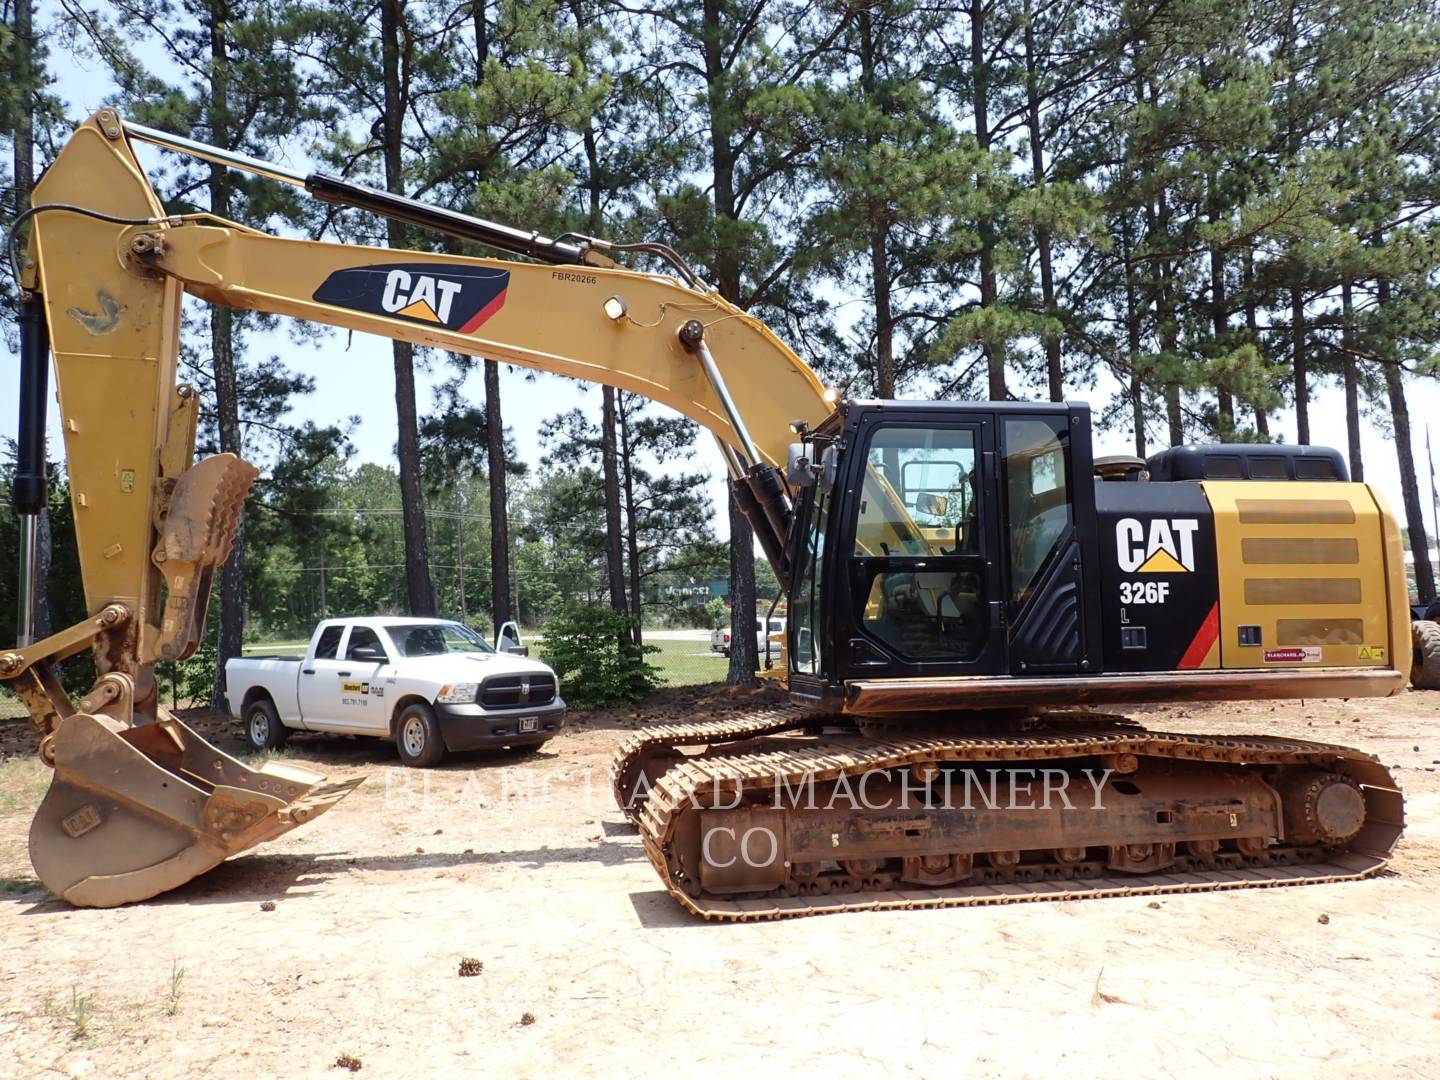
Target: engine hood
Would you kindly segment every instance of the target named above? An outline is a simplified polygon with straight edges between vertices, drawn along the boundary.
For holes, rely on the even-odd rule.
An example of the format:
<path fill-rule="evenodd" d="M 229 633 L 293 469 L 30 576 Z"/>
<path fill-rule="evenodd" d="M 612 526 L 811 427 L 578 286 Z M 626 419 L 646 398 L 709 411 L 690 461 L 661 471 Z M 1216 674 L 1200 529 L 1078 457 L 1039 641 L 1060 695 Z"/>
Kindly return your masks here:
<path fill-rule="evenodd" d="M 408 674 L 451 681 L 479 681 L 493 675 L 519 673 L 554 674 L 549 666 L 529 658 L 508 654 L 478 653 L 449 653 L 431 656 L 401 658 L 392 665 Z"/>

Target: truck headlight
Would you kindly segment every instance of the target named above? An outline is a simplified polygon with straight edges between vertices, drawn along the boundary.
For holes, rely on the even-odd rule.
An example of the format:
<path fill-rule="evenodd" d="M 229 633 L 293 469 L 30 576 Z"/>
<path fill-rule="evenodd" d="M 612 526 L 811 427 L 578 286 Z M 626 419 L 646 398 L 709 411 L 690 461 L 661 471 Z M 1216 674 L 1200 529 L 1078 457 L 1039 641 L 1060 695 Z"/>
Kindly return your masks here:
<path fill-rule="evenodd" d="M 436 698 L 436 702 L 442 704 L 461 704 L 472 703 L 476 700 L 478 689 L 478 683 L 456 683 L 443 685 Z"/>

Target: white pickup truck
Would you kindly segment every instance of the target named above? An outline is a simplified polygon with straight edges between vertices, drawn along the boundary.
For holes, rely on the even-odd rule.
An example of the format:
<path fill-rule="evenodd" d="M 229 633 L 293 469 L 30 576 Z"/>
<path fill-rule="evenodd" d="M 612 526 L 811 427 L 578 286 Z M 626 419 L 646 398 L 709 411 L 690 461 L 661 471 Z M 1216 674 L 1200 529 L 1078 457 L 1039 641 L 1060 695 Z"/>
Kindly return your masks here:
<path fill-rule="evenodd" d="M 566 710 L 553 669 L 526 656 L 509 624 L 501 633 L 499 652 L 465 625 L 448 620 L 382 617 L 326 620 L 317 626 L 304 656 L 240 657 L 225 663 L 225 690 L 229 712 L 242 722 L 247 743 L 254 751 L 279 747 L 292 730 L 368 735 L 394 740 L 404 765 L 435 766 L 447 752 L 486 748 L 534 748 L 562 729 Z"/>
<path fill-rule="evenodd" d="M 756 617 L 755 624 L 757 653 L 762 669 L 768 661 L 778 660 L 780 651 L 779 638 L 783 637 L 787 621 L 781 617 L 773 617 L 768 620 Z M 727 657 L 730 651 L 731 633 L 729 626 L 723 626 L 712 631 L 711 638 L 711 650 Z"/>

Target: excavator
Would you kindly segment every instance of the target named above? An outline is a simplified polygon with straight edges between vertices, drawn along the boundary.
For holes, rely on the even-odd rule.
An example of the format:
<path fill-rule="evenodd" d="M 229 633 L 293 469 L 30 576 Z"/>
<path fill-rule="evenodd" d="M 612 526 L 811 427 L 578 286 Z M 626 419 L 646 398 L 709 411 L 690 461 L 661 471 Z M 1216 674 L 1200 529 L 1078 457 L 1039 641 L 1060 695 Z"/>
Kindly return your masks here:
<path fill-rule="evenodd" d="M 29 832 L 37 877 L 72 905 L 108 906 L 150 898 L 321 814 L 354 788 L 275 761 L 254 769 L 211 746 L 158 700 L 152 665 L 189 656 L 202 638 L 212 577 L 227 555 L 255 468 L 230 453 L 194 461 L 197 393 L 176 381 L 181 298 L 282 315 L 625 388 L 678 411 L 715 435 L 736 496 L 787 596 L 785 702 L 633 733 L 613 761 L 614 792 L 665 887 L 682 907 L 710 919 L 742 920 L 855 909 L 909 908 L 1354 880 L 1379 873 L 1404 828 L 1402 793 L 1376 758 L 1349 748 L 1270 735 L 1210 736 L 1153 731 L 1108 708 L 1128 704 L 1383 696 L 1402 691 L 1416 669 L 1434 684 L 1429 636 L 1411 629 L 1400 531 L 1378 490 L 1350 480 L 1337 452 L 1296 446 L 1183 446 L 1140 459 L 1094 457 L 1089 408 L 1073 403 L 845 400 L 831 390 L 760 320 L 726 301 L 668 246 L 526 232 L 314 171 L 307 174 L 136 124 L 106 108 L 78 127 L 33 191 L 28 242 L 9 245 L 22 288 L 20 433 L 13 500 L 25 526 L 21 645 L 0 655 L 0 677 L 25 700 L 53 778 Z M 500 260 L 282 238 L 204 213 L 167 214 L 134 153 L 141 142 L 296 186 L 329 203 L 374 213 L 521 258 Z M 33 519 L 43 503 L 48 379 L 52 353 L 88 619 L 32 642 Z M 78 702 L 68 697 L 54 666 L 89 648 L 98 678 Z"/>

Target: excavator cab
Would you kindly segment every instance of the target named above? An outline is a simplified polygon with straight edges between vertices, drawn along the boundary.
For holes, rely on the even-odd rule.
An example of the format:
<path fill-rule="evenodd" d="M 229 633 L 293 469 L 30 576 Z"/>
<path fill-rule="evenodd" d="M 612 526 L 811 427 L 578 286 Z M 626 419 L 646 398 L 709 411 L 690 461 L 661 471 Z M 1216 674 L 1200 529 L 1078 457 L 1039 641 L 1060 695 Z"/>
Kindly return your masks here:
<path fill-rule="evenodd" d="M 1078 673 L 1088 670 L 1099 631 L 1097 606 L 1085 602 L 1098 592 L 1098 566 L 1083 553 L 1095 551 L 1095 510 L 1088 406 L 1020 403 L 844 402 L 827 422 L 808 435 L 806 461 L 828 459 L 829 470 L 790 471 L 800 493 L 792 542 L 795 589 L 790 623 L 793 690 L 801 697 L 822 701 L 842 694 L 846 680 Z"/>

